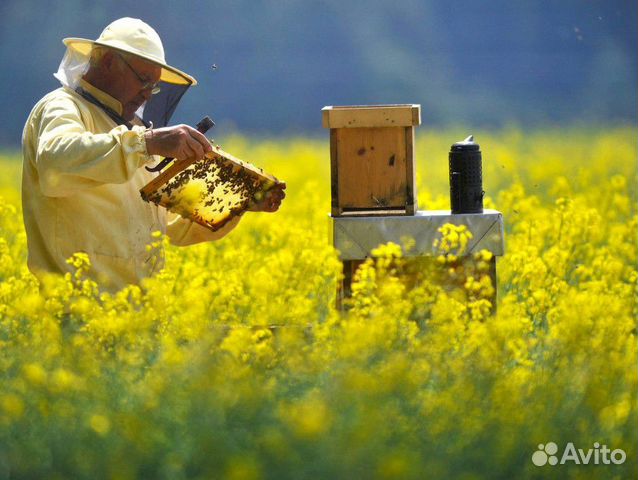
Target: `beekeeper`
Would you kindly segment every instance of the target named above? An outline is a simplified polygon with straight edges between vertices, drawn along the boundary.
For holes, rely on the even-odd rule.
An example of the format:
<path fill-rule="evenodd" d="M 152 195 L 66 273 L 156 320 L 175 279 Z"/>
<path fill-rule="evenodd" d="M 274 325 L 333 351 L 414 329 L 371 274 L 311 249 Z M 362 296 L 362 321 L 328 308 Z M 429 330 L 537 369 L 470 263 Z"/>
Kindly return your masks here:
<path fill-rule="evenodd" d="M 219 231 L 213 232 L 141 199 L 139 190 L 156 176 L 143 168 L 165 157 L 180 159 L 200 158 L 212 148 L 204 135 L 186 125 L 159 127 L 146 119 L 145 110 L 152 110 L 155 119 L 168 119 L 184 91 L 197 82 L 194 78 L 166 63 L 162 42 L 155 30 L 139 19 L 122 18 L 108 25 L 96 41 L 78 38 L 65 38 L 66 53 L 55 76 L 63 85 L 43 97 L 31 111 L 23 131 L 23 175 L 22 192 L 23 214 L 28 246 L 28 267 L 40 279 L 48 273 L 62 273 L 74 271 L 66 260 L 78 251 L 88 253 L 92 266 L 89 274 L 103 290 L 116 291 L 128 284 L 139 284 L 141 280 L 163 268 L 162 252 L 147 249 L 155 230 L 167 234 L 173 244 L 182 246 L 218 239 L 237 226 L 239 216 Z M 251 209 L 255 211 L 277 211 L 283 197 L 282 190 L 276 190 Z M 153 105 L 153 97 L 163 89 L 170 93 Z"/>

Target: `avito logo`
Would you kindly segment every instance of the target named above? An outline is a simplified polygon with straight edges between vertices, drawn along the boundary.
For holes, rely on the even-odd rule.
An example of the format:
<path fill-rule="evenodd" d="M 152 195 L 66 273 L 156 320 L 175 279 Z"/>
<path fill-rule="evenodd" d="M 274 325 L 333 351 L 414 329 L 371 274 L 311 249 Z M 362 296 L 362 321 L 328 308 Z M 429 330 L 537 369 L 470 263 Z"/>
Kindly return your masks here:
<path fill-rule="evenodd" d="M 538 445 L 538 449 L 532 456 L 532 462 L 537 466 L 564 464 L 570 462 L 580 465 L 594 464 L 597 465 L 601 464 L 606 465 L 614 464 L 619 465 L 625 462 L 626 458 L 626 452 L 621 449 L 616 449 L 612 450 L 603 444 L 602 446 L 597 442 L 594 443 L 593 447 L 586 450 L 579 448 L 577 450 L 572 442 L 567 443 L 563 451 L 559 461 L 557 454 L 559 449 L 557 444 L 552 441 L 547 443 Z"/>

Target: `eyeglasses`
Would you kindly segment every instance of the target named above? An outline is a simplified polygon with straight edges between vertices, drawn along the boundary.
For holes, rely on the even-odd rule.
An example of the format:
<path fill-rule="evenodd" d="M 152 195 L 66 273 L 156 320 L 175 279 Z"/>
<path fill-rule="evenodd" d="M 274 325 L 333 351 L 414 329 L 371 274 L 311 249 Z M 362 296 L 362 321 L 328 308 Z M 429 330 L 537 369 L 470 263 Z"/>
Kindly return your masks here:
<path fill-rule="evenodd" d="M 141 90 L 150 90 L 152 94 L 156 94 L 160 92 L 160 87 L 158 86 L 159 82 L 151 82 L 147 80 L 140 76 L 137 72 L 126 60 L 122 55 L 118 55 L 124 63 L 135 75 L 139 81 L 142 85 Z"/>

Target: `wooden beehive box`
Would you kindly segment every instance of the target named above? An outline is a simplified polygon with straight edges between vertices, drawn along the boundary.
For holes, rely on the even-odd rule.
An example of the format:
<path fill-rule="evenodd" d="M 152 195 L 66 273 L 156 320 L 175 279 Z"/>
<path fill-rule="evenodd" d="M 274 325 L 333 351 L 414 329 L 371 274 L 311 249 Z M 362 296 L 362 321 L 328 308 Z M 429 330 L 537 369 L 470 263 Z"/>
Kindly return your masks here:
<path fill-rule="evenodd" d="M 259 168 L 237 158 L 213 145 L 213 150 L 200 160 L 175 161 L 164 171 L 139 191 L 143 199 L 161 206 L 214 231 L 219 229 L 234 217 L 242 215 L 254 201 L 259 201 L 267 191 L 280 183 L 278 179 Z"/>
<path fill-rule="evenodd" d="M 330 129 L 331 154 L 331 170 L 332 216 L 363 215 L 413 215 L 417 209 L 416 198 L 414 152 L 415 126 L 420 124 L 420 104 L 402 104 L 397 105 L 339 106 L 327 106 L 322 109 L 322 127 Z"/>

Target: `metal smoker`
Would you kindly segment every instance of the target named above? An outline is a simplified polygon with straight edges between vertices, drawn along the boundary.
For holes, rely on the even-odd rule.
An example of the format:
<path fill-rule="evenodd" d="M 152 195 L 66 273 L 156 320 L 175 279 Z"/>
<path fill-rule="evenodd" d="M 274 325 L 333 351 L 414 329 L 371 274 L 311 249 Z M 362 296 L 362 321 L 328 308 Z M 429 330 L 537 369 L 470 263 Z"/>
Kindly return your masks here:
<path fill-rule="evenodd" d="M 414 239 L 414 246 L 405 256 L 431 256 L 436 254 L 433 243 L 439 235 L 438 229 L 445 224 L 466 225 L 473 235 L 467 249 L 466 256 L 485 249 L 493 254 L 490 267 L 491 279 L 496 286 L 496 257 L 504 254 L 503 214 L 495 210 L 484 210 L 480 149 L 471 136 L 452 145 L 449 157 L 451 210 L 418 210 L 416 192 L 414 150 L 415 129 L 421 122 L 421 107 L 417 104 L 342 106 L 327 106 L 322 109 L 322 127 L 330 129 L 331 185 L 331 235 L 334 247 L 338 250 L 343 266 L 344 276 L 337 293 L 337 304 L 342 308 L 344 299 L 351 295 L 351 283 L 357 268 L 378 245 L 389 242 L 402 244 L 402 239 L 408 237 Z"/>
<path fill-rule="evenodd" d="M 483 213 L 483 200 L 484 192 L 482 188 L 482 158 L 479 145 L 474 143 L 474 139 L 471 134 L 465 140 L 453 144 L 449 156 L 449 173 L 451 214 L 468 213 Z"/>

